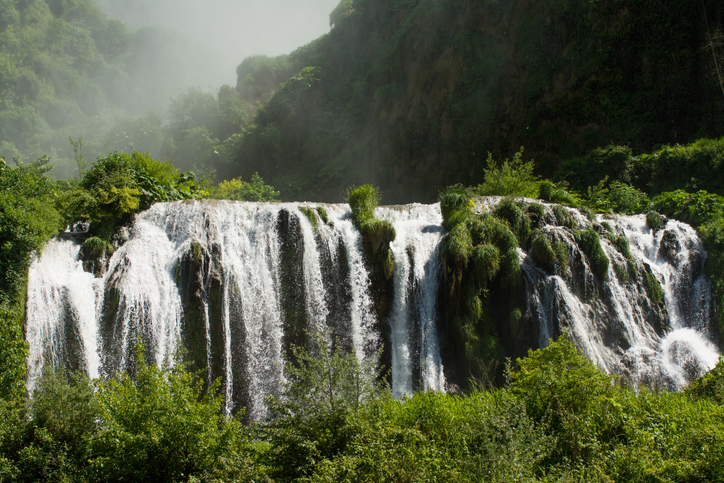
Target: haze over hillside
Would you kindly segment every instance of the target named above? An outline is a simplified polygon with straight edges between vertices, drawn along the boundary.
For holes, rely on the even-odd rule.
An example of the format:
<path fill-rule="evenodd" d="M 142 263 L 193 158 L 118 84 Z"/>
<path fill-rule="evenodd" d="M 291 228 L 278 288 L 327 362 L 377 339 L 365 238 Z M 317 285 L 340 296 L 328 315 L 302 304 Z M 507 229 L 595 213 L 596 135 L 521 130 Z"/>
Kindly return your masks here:
<path fill-rule="evenodd" d="M 215 89 L 224 84 L 234 85 L 236 81 L 235 67 L 246 57 L 259 54 L 274 56 L 288 53 L 329 31 L 329 13 L 339 4 L 337 0 L 145 0 L 98 0 L 99 5 L 113 18 L 123 21 L 132 29 L 156 25 L 177 31 L 210 48 L 213 55 L 206 70 L 197 72 L 196 82 L 203 88 L 209 86 Z"/>

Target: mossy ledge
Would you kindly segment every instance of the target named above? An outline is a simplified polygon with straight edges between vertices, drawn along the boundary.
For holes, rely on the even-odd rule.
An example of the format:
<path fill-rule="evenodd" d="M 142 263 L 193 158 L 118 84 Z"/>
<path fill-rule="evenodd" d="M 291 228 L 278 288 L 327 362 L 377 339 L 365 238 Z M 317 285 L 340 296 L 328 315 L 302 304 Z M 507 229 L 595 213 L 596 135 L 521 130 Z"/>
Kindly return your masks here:
<path fill-rule="evenodd" d="M 351 208 L 353 221 L 362 235 L 366 253 L 374 265 L 382 268 L 384 275 L 387 280 L 391 279 L 394 266 L 393 256 L 388 244 L 395 240 L 396 234 L 394 227 L 389 221 L 376 219 L 373 212 L 378 205 L 381 198 L 377 189 L 370 185 L 363 185 L 348 192 L 347 200 Z"/>

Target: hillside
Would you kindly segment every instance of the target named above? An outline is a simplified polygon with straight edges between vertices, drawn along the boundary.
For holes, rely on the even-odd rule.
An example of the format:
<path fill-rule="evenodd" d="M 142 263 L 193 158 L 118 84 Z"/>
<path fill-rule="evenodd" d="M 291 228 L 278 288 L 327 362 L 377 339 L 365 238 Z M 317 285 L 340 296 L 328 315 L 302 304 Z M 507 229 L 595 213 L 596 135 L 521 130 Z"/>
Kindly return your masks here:
<path fill-rule="evenodd" d="M 234 142 L 231 172 L 247 177 L 257 171 L 288 199 L 341 200 L 346 187 L 364 182 L 379 185 L 388 202 L 432 201 L 442 187 L 459 182 L 474 184 L 481 182 L 489 150 L 499 159 L 525 146 L 526 159 L 535 158 L 538 173 L 549 177 L 565 159 L 583 155 L 594 148 L 611 144 L 628 145 L 636 155 L 669 144 L 722 135 L 724 101 L 707 32 L 713 36 L 719 67 L 724 63 L 724 49 L 717 43 L 724 20 L 724 7 L 718 2 L 643 0 L 576 2 L 567 0 L 533 1 L 412 0 L 346 0 L 334 11 L 332 32 L 283 59 L 284 68 L 293 73 L 264 106 L 244 136 Z M 240 65 L 240 86 L 249 76 Z"/>

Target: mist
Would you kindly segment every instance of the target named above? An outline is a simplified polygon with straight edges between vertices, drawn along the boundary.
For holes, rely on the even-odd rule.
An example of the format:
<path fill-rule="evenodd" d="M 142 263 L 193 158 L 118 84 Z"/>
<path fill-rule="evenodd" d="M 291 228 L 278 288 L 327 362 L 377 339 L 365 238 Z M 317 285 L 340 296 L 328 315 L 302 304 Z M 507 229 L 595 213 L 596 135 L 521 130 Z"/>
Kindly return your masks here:
<path fill-rule="evenodd" d="M 185 76 L 184 82 L 209 91 L 225 84 L 236 85 L 236 66 L 246 57 L 262 54 L 272 56 L 288 53 L 308 43 L 329 31 L 329 13 L 337 6 L 338 0 L 98 0 L 98 4 L 112 17 L 124 22 L 133 30 L 149 26 L 158 26 L 173 30 L 202 47 L 205 57 L 203 67 Z"/>

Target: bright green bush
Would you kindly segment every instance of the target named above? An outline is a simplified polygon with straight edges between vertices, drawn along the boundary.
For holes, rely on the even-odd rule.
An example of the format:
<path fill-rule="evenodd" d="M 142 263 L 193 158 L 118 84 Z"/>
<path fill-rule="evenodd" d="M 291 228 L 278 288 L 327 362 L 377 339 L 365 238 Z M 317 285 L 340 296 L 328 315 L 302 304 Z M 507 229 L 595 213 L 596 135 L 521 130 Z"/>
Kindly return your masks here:
<path fill-rule="evenodd" d="M 243 181 L 240 177 L 225 181 L 220 182 L 217 188 L 212 191 L 212 197 L 218 199 L 259 202 L 279 202 L 279 192 L 274 190 L 274 187 L 266 185 L 258 173 L 254 173 L 249 182 Z"/>
<path fill-rule="evenodd" d="M 495 195 L 504 196 L 535 197 L 539 191 L 539 186 L 538 177 L 533 174 L 534 164 L 532 160 L 528 162 L 523 162 L 523 147 L 515 154 L 512 159 L 506 159 L 499 168 L 497 163 L 489 152 L 487 163 L 487 167 L 484 174 L 484 180 L 482 184 L 478 186 L 477 190 L 480 195 L 487 196 Z"/>
<path fill-rule="evenodd" d="M 473 252 L 473 243 L 471 235 L 466 225 L 461 223 L 455 226 L 447 236 L 443 249 L 443 255 L 449 265 L 460 268 L 466 268 L 469 260 Z"/>
<path fill-rule="evenodd" d="M 547 348 L 529 352 L 527 357 L 516 361 L 517 369 L 509 373 L 509 386 L 511 393 L 523 400 L 528 416 L 532 419 L 548 426 L 548 430 L 557 436 L 555 456 L 561 460 L 568 459 L 575 462 L 595 457 L 616 441 L 617 436 L 622 432 L 622 425 L 625 417 L 620 406 L 611 399 L 614 394 L 613 377 L 603 373 L 584 357 L 573 341 L 565 333 L 556 341 L 551 341 Z"/>
<path fill-rule="evenodd" d="M 664 218 L 660 214 L 653 210 L 649 210 L 646 214 L 646 225 L 651 229 L 657 229 L 663 226 Z"/>
<path fill-rule="evenodd" d="M 374 212 L 381 198 L 378 190 L 370 185 L 363 185 L 348 192 L 347 198 L 352 212 L 352 218 L 363 238 L 365 246 L 374 262 L 381 268 L 385 278 L 389 280 L 392 276 L 394 261 L 389 245 L 396 238 L 396 232 L 391 222 L 375 218 Z"/>
<path fill-rule="evenodd" d="M 440 206 L 443 219 L 443 225 L 450 230 L 456 225 L 466 219 L 470 213 L 470 209 L 472 201 L 470 190 L 459 185 L 448 188 L 440 195 Z"/>

